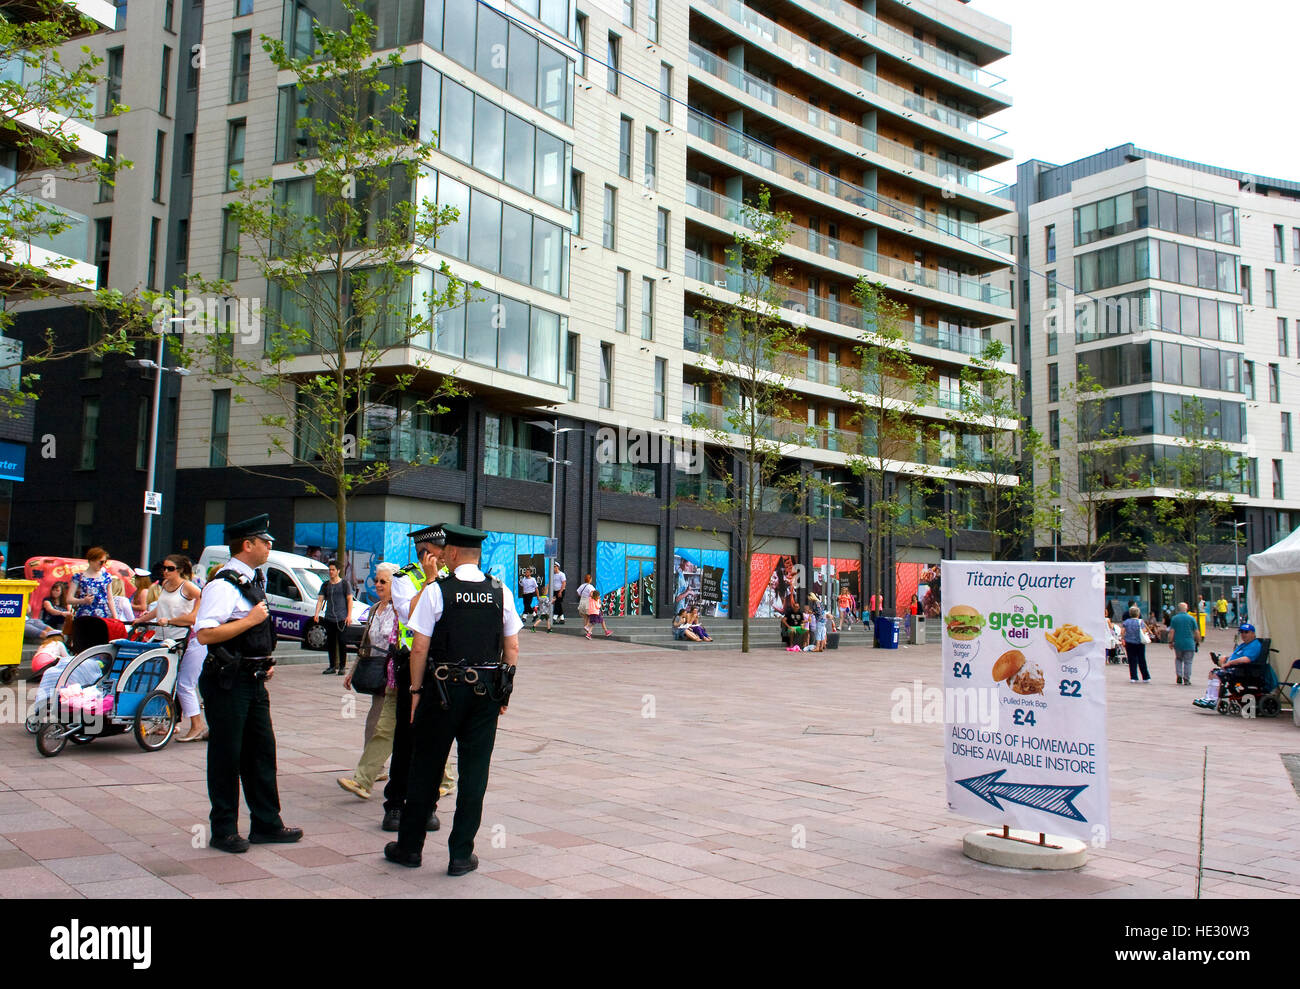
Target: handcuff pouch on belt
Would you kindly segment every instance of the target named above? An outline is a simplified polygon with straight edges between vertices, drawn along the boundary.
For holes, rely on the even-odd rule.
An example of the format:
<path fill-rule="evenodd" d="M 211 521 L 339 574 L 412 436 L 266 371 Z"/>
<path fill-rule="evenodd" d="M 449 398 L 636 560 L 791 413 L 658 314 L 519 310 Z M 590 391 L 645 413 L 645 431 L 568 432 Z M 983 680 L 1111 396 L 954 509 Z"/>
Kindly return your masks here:
<path fill-rule="evenodd" d="M 469 686 L 478 696 L 486 696 L 496 704 L 507 707 L 517 667 L 504 663 L 473 665 L 444 663 L 432 666 L 431 673 L 438 692 L 442 708 L 447 711 L 450 706 L 449 686 Z"/>
<path fill-rule="evenodd" d="M 227 647 L 225 643 L 219 643 L 208 647 L 207 657 L 204 662 L 204 669 L 214 675 L 220 688 L 230 690 L 241 675 L 257 680 L 265 680 L 268 672 L 275 664 L 274 656 L 243 656 L 236 651 Z"/>

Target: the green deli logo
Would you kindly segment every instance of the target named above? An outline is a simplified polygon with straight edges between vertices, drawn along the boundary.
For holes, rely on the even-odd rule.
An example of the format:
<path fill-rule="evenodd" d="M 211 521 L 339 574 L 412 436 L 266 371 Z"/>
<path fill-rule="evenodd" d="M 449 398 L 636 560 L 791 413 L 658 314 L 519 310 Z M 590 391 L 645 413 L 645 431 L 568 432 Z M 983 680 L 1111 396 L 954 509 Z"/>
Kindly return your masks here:
<path fill-rule="evenodd" d="M 1040 614 L 1032 600 L 1023 595 L 1017 595 L 1007 600 L 1004 611 L 990 613 L 987 618 L 989 628 L 1000 632 L 1007 643 L 1014 645 L 1023 645 L 1029 643 L 1032 630 L 1052 630 L 1054 626 L 1053 616 L 1049 614 Z"/>

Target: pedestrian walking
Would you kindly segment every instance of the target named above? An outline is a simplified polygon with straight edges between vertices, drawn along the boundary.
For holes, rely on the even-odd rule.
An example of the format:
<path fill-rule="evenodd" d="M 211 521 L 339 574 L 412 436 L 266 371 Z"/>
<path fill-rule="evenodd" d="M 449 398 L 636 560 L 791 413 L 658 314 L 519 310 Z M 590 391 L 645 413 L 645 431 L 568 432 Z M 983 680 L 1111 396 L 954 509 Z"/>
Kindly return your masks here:
<path fill-rule="evenodd" d="M 322 675 L 336 674 L 341 676 L 346 674 L 346 652 L 342 639 L 342 632 L 350 619 L 352 602 L 352 594 L 349 586 L 341 577 L 339 564 L 335 559 L 328 562 L 329 579 L 322 584 L 318 595 L 313 621 L 320 624 L 326 633 L 326 651 L 329 665 L 322 671 Z M 325 612 L 324 621 L 320 621 L 322 608 Z"/>
<path fill-rule="evenodd" d="M 1177 685 L 1190 685 L 1190 679 L 1192 664 L 1197 648 L 1202 638 L 1197 621 L 1188 612 L 1187 602 L 1179 602 L 1177 612 L 1172 618 L 1170 624 L 1171 629 L 1170 646 L 1174 653 Z"/>
<path fill-rule="evenodd" d="M 523 571 L 520 581 L 520 596 L 522 607 L 522 615 L 527 618 L 535 612 L 538 586 L 538 582 L 534 572 L 530 567 Z"/>
<path fill-rule="evenodd" d="M 592 627 L 598 625 L 603 629 L 606 637 L 612 636 L 612 632 L 606 624 L 603 612 L 600 592 L 592 586 L 588 596 L 585 615 L 586 625 L 584 631 L 587 640 L 592 638 Z"/>
<path fill-rule="evenodd" d="M 197 640 L 208 649 L 199 683 L 206 705 L 210 731 L 207 772 L 213 847 L 229 853 L 244 853 L 251 843 L 291 843 L 300 840 L 304 831 L 283 825 L 276 776 L 276 748 L 266 683 L 274 674 L 275 631 L 266 600 L 263 570 L 273 544 L 267 514 L 226 526 L 224 533 L 231 558 L 203 590 L 195 625 Z M 241 782 L 252 820 L 247 840 L 238 834 L 239 793 Z"/>
<path fill-rule="evenodd" d="M 567 578 L 557 561 L 553 565 L 553 572 L 551 580 L 551 607 L 555 622 L 559 624 L 565 624 L 564 607 L 564 595 L 567 584 Z"/>
<path fill-rule="evenodd" d="M 588 604 L 591 596 L 595 589 L 592 583 L 592 574 L 588 573 L 584 577 L 584 582 L 577 588 L 578 606 L 578 610 L 579 614 L 585 617 L 588 612 Z"/>
<path fill-rule="evenodd" d="M 175 553 L 166 557 L 161 567 L 162 580 L 154 586 L 161 589 L 154 607 L 140 616 L 137 623 L 156 622 L 162 626 L 161 635 L 170 640 L 184 642 L 177 684 L 177 694 L 181 709 L 181 716 L 187 720 L 184 731 L 178 733 L 176 741 L 182 743 L 204 740 L 210 737 L 203 721 L 197 686 L 207 651 L 191 633 L 198 616 L 201 594 L 200 589 L 186 577 L 190 566 L 188 558 Z"/>
<path fill-rule="evenodd" d="M 108 552 L 100 546 L 89 548 L 86 557 L 89 566 L 85 571 L 73 575 L 71 579 L 72 596 L 69 600 L 75 608 L 75 617 L 97 617 L 107 619 L 115 618 L 116 612 L 110 594 L 111 584 L 114 578 L 104 567 L 109 558 Z"/>
<path fill-rule="evenodd" d="M 1142 682 L 1150 682 L 1145 656 L 1145 650 L 1148 633 L 1142 620 L 1140 608 L 1135 605 L 1129 610 L 1129 617 L 1123 622 L 1124 636 L 1124 645 L 1130 670 L 1131 682 L 1139 682 L 1138 673 L 1142 674 Z"/>
<path fill-rule="evenodd" d="M 1224 629 L 1228 627 L 1227 619 L 1228 607 L 1228 601 L 1222 596 L 1215 602 L 1215 617 L 1217 627 Z"/>
<path fill-rule="evenodd" d="M 410 715 L 411 709 L 409 661 L 414 634 L 408 623 L 413 606 L 423 594 L 425 587 L 443 572 L 442 557 L 445 540 L 444 526 L 440 524 L 412 531 L 408 537 L 414 541 L 417 561 L 404 567 L 393 576 L 391 586 L 392 603 L 399 622 L 399 648 L 394 659 L 396 692 L 393 744 L 388 783 L 384 791 L 384 815 L 381 826 L 384 831 L 394 833 L 398 831 L 407 801 L 412 752 Z M 454 780 L 445 767 L 441 787 L 448 792 L 454 785 Z M 431 809 L 425 822 L 428 830 L 437 830 L 440 824 Z"/>
<path fill-rule="evenodd" d="M 482 542 L 488 534 L 466 526 L 445 524 L 445 555 L 452 574 L 429 587 L 412 611 L 410 623 L 414 633 L 410 664 L 413 752 L 407 807 L 397 841 L 385 846 L 386 859 L 410 867 L 420 867 L 426 834 L 422 816 L 437 809 L 437 776 L 455 739 L 458 745 L 461 776 L 449 843 L 448 875 L 459 876 L 478 868 L 473 841 L 479 828 L 498 719 L 507 710 L 518 656 L 518 633 L 522 626 L 511 591 L 496 579 L 487 577 L 479 567 Z"/>
<path fill-rule="evenodd" d="M 339 786 L 362 799 L 370 799 L 372 789 L 382 773 L 384 763 L 392 753 L 397 701 L 395 661 L 399 647 L 400 624 L 392 602 L 392 580 L 398 569 L 394 564 L 385 562 L 376 567 L 374 583 L 377 602 L 372 606 L 354 665 L 344 678 L 344 689 L 352 689 L 353 678 L 361 662 L 377 657 L 383 659 L 384 683 L 377 693 L 373 693 L 364 731 L 364 749 L 352 777 L 337 778 Z"/>

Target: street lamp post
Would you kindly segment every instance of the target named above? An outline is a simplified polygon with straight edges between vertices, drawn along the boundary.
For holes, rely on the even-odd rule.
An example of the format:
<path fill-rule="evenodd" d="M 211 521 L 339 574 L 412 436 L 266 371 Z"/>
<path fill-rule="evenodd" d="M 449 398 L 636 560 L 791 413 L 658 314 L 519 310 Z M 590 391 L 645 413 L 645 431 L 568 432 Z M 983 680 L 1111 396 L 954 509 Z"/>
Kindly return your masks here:
<path fill-rule="evenodd" d="M 558 421 L 532 420 L 529 424 L 552 433 L 553 448 L 552 454 L 547 460 L 552 466 L 552 493 L 550 511 L 550 537 L 547 546 L 556 545 L 556 560 L 559 556 L 556 532 L 556 516 L 558 481 L 558 470 L 560 466 L 571 466 L 571 461 L 558 459 L 558 436 L 562 433 L 580 430 L 576 427 L 559 428 Z M 544 575 L 551 605 L 548 617 L 548 632 L 551 628 L 554 616 L 554 593 L 551 569 L 552 558 L 548 554 L 544 554 Z"/>
<path fill-rule="evenodd" d="M 1062 507 L 1059 505 L 1054 506 L 1055 525 L 1053 533 L 1053 546 L 1054 554 L 1053 558 L 1054 562 L 1059 562 L 1059 548 L 1061 540 L 1061 529 Z"/>
<path fill-rule="evenodd" d="M 164 366 L 165 345 L 166 339 L 165 333 L 159 333 L 156 362 L 146 359 L 126 361 L 126 366 L 154 372 L 154 380 L 151 421 L 149 429 L 149 446 L 148 450 L 145 492 L 153 492 L 156 474 L 157 444 L 160 414 L 162 377 L 164 370 L 184 376 L 190 373 L 188 369 L 180 367 L 170 368 Z M 150 569 L 152 513 L 144 512 L 144 519 L 140 557 L 142 569 Z M 166 323 L 185 322 L 185 317 L 170 317 Z"/>
<path fill-rule="evenodd" d="M 1234 560 L 1233 583 L 1234 617 L 1239 626 L 1241 619 L 1239 596 L 1240 579 L 1239 572 L 1239 546 L 1237 529 L 1250 526 L 1248 521 L 1234 522 Z"/>
<path fill-rule="evenodd" d="M 827 553 L 823 570 L 823 592 L 829 596 L 831 585 L 831 522 L 833 503 L 833 492 L 828 490 L 826 499 L 827 507 Z M 829 482 L 828 487 L 832 489 L 843 486 L 848 482 Z M 835 605 L 833 600 L 827 607 L 828 613 Z"/>

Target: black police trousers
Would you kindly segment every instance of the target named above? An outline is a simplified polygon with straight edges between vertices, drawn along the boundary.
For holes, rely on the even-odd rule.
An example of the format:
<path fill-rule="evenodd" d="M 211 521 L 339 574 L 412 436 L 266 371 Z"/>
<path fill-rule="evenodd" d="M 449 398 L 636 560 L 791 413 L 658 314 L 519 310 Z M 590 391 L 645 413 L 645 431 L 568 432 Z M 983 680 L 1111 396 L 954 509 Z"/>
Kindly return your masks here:
<path fill-rule="evenodd" d="M 451 709 L 443 711 L 437 689 L 430 680 L 423 691 L 412 729 L 412 760 L 406 802 L 399 832 L 399 846 L 405 852 L 422 852 L 426 834 L 426 819 L 437 803 L 438 789 L 453 740 L 458 746 L 459 772 L 454 819 L 448 842 L 451 859 L 467 859 L 473 851 L 475 837 L 481 823 L 483 798 L 486 790 L 501 703 L 475 693 L 470 685 L 447 685 Z"/>
<path fill-rule="evenodd" d="M 388 781 L 384 791 L 384 809 L 386 813 L 395 810 L 402 811 L 406 804 L 412 753 L 411 745 L 412 729 L 410 722 L 410 710 L 411 704 L 409 666 L 405 664 L 395 664 L 396 694 L 396 717 Z"/>
<path fill-rule="evenodd" d="M 239 794 L 241 781 L 249 810 L 252 832 L 273 832 L 283 827 L 276 777 L 276 748 L 266 682 L 241 673 L 229 690 L 220 686 L 216 675 L 205 670 L 198 679 L 209 730 L 207 774 L 211 813 L 212 838 L 238 834 Z"/>

